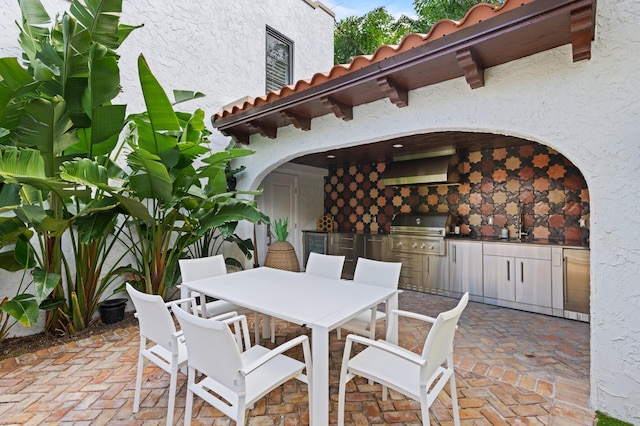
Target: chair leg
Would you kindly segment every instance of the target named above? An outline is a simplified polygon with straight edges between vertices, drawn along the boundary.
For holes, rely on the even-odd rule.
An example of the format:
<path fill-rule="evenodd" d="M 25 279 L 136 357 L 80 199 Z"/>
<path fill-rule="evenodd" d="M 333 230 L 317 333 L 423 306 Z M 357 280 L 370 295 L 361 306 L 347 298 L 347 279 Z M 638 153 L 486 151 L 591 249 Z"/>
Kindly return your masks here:
<path fill-rule="evenodd" d="M 172 359 L 170 382 L 169 395 L 168 405 L 167 412 L 167 426 L 171 426 L 173 423 L 173 419 L 175 403 L 176 393 L 177 387 L 178 365 L 178 357 L 174 356 Z"/>
<path fill-rule="evenodd" d="M 420 400 L 422 419 L 422 425 L 430 425 L 429 403 L 428 402 L 428 389 L 422 385 L 420 388 Z M 455 425 L 458 426 L 460 425 Z"/>
<path fill-rule="evenodd" d="M 194 395 L 190 388 L 191 384 L 195 383 L 195 368 L 189 367 L 188 375 L 187 388 L 187 392 L 185 410 L 184 419 L 185 417 L 184 424 L 186 426 L 190 426 L 191 422 L 193 402 Z"/>
<path fill-rule="evenodd" d="M 458 408 L 457 393 L 455 379 L 455 370 L 451 376 L 449 381 L 450 385 L 451 398 L 453 415 L 454 421 L 454 426 L 460 426 L 459 407 Z"/>
<path fill-rule="evenodd" d="M 352 347 L 352 343 L 351 339 L 347 338 L 343 354 L 342 364 L 340 372 L 339 388 L 338 401 L 338 426 L 344 426 L 344 415 L 346 399 L 346 385 L 349 380 L 354 377 L 352 374 L 350 378 L 348 378 L 348 365 L 350 357 Z"/>
<path fill-rule="evenodd" d="M 141 387 L 143 369 L 144 359 L 142 353 L 139 353 L 138 365 L 137 370 L 135 389 L 134 396 L 133 413 L 137 413 L 139 410 L 140 401 Z"/>

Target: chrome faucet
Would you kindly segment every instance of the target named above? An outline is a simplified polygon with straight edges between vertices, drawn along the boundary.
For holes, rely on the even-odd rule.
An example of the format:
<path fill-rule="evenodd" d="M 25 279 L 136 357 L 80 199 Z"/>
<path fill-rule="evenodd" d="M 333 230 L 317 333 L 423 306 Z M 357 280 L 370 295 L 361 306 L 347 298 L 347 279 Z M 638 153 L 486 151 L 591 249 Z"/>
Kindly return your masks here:
<path fill-rule="evenodd" d="M 522 230 L 523 228 L 523 208 L 521 203 L 519 203 L 518 206 L 518 211 L 516 223 L 516 239 L 521 240 L 523 236 L 524 237 L 529 235 L 528 233 Z"/>

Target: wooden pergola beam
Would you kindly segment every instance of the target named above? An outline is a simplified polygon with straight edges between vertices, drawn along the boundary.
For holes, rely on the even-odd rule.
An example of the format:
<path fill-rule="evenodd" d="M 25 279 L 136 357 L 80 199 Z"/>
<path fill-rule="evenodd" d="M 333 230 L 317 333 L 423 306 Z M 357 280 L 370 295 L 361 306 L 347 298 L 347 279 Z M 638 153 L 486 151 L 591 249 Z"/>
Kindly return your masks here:
<path fill-rule="evenodd" d="M 277 127 L 272 127 L 259 122 L 255 120 L 245 123 L 250 129 L 254 130 L 264 137 L 270 138 L 271 139 L 275 139 L 277 136 Z"/>
<path fill-rule="evenodd" d="M 467 82 L 473 90 L 474 89 L 484 86 L 484 67 L 481 60 L 477 56 L 471 48 L 469 48 L 456 52 L 456 57 L 458 64 L 463 71 Z"/>
<path fill-rule="evenodd" d="M 400 86 L 388 77 L 382 77 L 377 79 L 377 85 L 396 106 L 400 108 L 408 106 L 408 90 Z"/>
<path fill-rule="evenodd" d="M 281 111 L 281 116 L 286 119 L 290 120 L 295 127 L 304 131 L 309 131 L 311 128 L 311 118 L 305 117 L 287 110 L 283 110 L 285 111 Z"/>
<path fill-rule="evenodd" d="M 320 98 L 321 103 L 326 107 L 330 108 L 337 117 L 345 121 L 352 120 L 353 118 L 353 107 L 349 105 L 344 104 L 328 96 L 325 96 Z"/>
<path fill-rule="evenodd" d="M 593 35 L 592 31 L 594 26 L 592 7 L 584 7 L 572 11 L 570 18 L 571 44 L 572 44 L 573 62 L 592 58 L 591 57 L 591 43 Z"/>

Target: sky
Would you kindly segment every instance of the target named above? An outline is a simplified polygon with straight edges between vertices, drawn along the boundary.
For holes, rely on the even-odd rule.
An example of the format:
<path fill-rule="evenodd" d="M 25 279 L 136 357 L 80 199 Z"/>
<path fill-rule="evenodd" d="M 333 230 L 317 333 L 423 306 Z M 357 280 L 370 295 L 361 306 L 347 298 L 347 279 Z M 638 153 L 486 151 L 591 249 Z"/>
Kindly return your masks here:
<path fill-rule="evenodd" d="M 384 6 L 389 13 L 397 18 L 403 14 L 413 17 L 415 16 L 413 5 L 413 0 L 320 0 L 327 6 L 334 11 L 337 21 L 348 16 L 361 16 L 378 7 Z"/>

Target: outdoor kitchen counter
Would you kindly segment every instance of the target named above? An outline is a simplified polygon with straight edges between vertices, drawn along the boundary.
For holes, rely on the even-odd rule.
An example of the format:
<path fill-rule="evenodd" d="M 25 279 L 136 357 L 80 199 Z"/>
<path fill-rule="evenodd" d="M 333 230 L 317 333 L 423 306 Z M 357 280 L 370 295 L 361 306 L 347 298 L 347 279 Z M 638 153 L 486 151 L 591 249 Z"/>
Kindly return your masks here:
<path fill-rule="evenodd" d="M 466 235 L 447 234 L 445 240 L 453 240 L 468 241 L 484 243 L 506 243 L 562 247 L 581 248 L 589 249 L 589 241 L 566 240 L 534 239 L 526 239 L 528 238 L 519 239 L 513 238 L 503 239 L 499 237 L 473 237 Z M 371 233 L 360 231 L 333 231 L 311 230 L 304 230 L 303 232 L 330 234 L 345 234 L 383 236 L 388 236 L 388 233 Z"/>
<path fill-rule="evenodd" d="M 462 235 L 448 234 L 446 238 L 448 240 L 455 240 L 476 242 L 483 243 L 500 243 L 523 244 L 530 245 L 551 246 L 562 247 L 583 248 L 588 249 L 589 245 L 588 241 L 565 240 L 535 239 L 530 239 L 526 238 L 520 239 L 513 238 L 503 239 L 499 237 L 471 237 L 468 235 Z"/>

